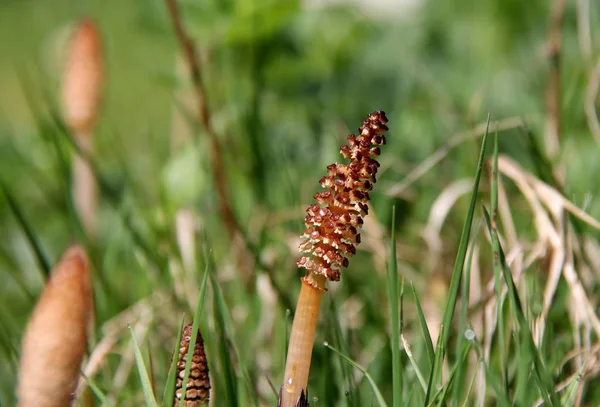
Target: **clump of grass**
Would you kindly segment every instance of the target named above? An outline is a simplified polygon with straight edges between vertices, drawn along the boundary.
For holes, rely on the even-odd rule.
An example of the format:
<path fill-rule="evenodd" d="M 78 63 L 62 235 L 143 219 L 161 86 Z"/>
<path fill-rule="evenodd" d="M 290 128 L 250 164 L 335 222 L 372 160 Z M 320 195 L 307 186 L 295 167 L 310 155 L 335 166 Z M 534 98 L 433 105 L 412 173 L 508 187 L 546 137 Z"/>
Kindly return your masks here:
<path fill-rule="evenodd" d="M 298 266 L 306 269 L 306 275 L 301 279 L 302 284 L 291 333 L 283 384 L 280 396 L 280 406 L 289 407 L 306 404 L 307 388 L 315 331 L 322 297 L 326 290 L 326 280 L 339 281 L 342 268 L 348 267 L 349 257 L 356 253 L 355 245 L 360 243 L 360 230 L 368 210 L 369 192 L 376 181 L 376 175 L 379 164 L 374 158 L 380 155 L 379 145 L 385 144 L 385 137 L 381 134 L 387 131 L 387 118 L 382 110 L 369 114 L 360 128 L 358 137 L 353 134 L 347 137 L 350 145 L 342 146 L 341 151 L 343 157 L 350 160 L 350 164 L 333 164 L 327 167 L 328 175 L 321 179 L 320 184 L 328 191 L 317 193 L 314 197 L 317 203 L 309 206 L 305 220 L 306 229 L 302 235 L 303 240 L 298 249 L 307 254 L 297 261 Z"/>
<path fill-rule="evenodd" d="M 36 406 L 47 407 L 68 405 L 72 400 L 79 376 L 80 366 L 87 348 L 88 336 L 88 327 L 93 307 L 92 286 L 87 256 L 81 246 L 75 246 L 67 250 L 59 262 L 54 268 L 28 323 L 22 344 L 19 378 L 17 393 L 20 407 Z"/>

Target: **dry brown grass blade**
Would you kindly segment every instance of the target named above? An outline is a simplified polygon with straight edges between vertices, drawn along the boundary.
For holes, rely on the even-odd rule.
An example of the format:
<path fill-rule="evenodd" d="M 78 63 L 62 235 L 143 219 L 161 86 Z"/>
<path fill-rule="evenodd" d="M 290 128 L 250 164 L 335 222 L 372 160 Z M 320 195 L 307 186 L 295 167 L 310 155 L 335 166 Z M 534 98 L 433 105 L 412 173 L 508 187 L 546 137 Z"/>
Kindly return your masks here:
<path fill-rule="evenodd" d="M 467 193 L 471 192 L 473 181 L 471 178 L 466 178 L 454 182 L 445 188 L 438 196 L 431 206 L 429 213 L 428 221 L 423 231 L 423 237 L 427 243 L 431 254 L 431 258 L 438 259 L 442 248 L 441 230 L 450 211 L 459 198 Z M 434 269 L 437 265 L 437 260 L 430 264 L 430 269 Z"/>
<path fill-rule="evenodd" d="M 513 175 L 513 180 L 520 179 L 528 183 L 535 194 L 546 197 L 544 201 L 551 210 L 557 205 L 562 207 L 571 214 L 590 226 L 595 229 L 600 230 L 600 222 L 588 214 L 583 210 L 564 197 L 559 191 L 545 183 L 523 169 L 513 160 L 502 154 L 499 158 L 499 167 L 502 166 L 505 174 L 510 177 L 509 173 Z"/>
<path fill-rule="evenodd" d="M 555 189 L 544 183 L 524 170 L 515 162 L 502 155 L 498 161 L 499 171 L 513 180 L 530 205 L 534 215 L 539 241 L 550 254 L 547 282 L 544 292 L 542 311 L 535 324 L 535 337 L 537 344 L 542 339 L 546 318 L 561 275 L 565 278 L 570 288 L 572 296 L 576 299 L 572 305 L 578 308 L 579 315 L 584 316 L 588 322 L 599 335 L 600 333 L 600 320 L 597 315 L 595 309 L 586 293 L 572 262 L 568 261 L 574 248 L 564 232 L 565 210 L 570 212 L 591 226 L 597 228 L 600 223 L 565 198 Z"/>
<path fill-rule="evenodd" d="M 532 183 L 537 180 L 528 174 L 519 166 L 513 161 L 508 159 L 507 157 L 501 156 L 498 161 L 498 167 L 500 172 L 513 180 L 530 205 L 534 218 L 539 242 L 551 256 L 548 271 L 547 283 L 544 291 L 542 311 L 534 324 L 533 334 L 535 343 L 539 344 L 543 336 L 545 325 L 545 320 L 560 278 L 565 256 L 564 243 L 561 232 L 559 234 L 560 226 L 557 227 L 547 213 L 538 196 Z M 562 219 L 557 219 L 558 224 L 562 225 Z"/>
<path fill-rule="evenodd" d="M 67 250 L 53 271 L 36 305 L 26 330 L 22 344 L 19 378 L 17 393 L 20 407 L 58 407 L 70 404 L 78 381 L 81 363 L 87 349 L 88 329 L 93 308 L 92 284 L 87 257 L 83 249 L 78 245 Z"/>

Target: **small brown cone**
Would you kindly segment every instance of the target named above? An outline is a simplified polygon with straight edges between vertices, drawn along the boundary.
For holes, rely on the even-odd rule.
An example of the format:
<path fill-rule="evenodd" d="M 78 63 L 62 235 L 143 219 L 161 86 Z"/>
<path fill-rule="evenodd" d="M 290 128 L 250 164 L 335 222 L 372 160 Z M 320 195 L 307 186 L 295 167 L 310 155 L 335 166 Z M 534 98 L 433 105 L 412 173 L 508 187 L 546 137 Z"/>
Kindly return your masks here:
<path fill-rule="evenodd" d="M 65 123 L 77 138 L 84 137 L 91 135 L 101 99 L 103 76 L 103 61 L 101 39 L 99 31 L 95 23 L 90 19 L 82 19 L 75 27 L 69 47 L 63 75 L 62 92 L 62 106 Z"/>
<path fill-rule="evenodd" d="M 80 246 L 75 246 L 67 250 L 54 269 L 36 305 L 29 322 L 22 342 L 19 381 L 17 389 L 18 407 L 51 407 L 68 406 L 72 402 L 79 375 L 81 362 L 86 351 L 88 325 L 92 312 L 93 303 L 90 273 L 86 254 Z"/>
<path fill-rule="evenodd" d="M 194 350 L 191 368 L 186 388 L 186 396 L 184 402 L 185 407 L 195 407 L 208 405 L 211 387 L 210 382 L 208 364 L 205 353 L 203 340 L 199 331 L 198 333 Z M 173 407 L 178 407 L 182 393 L 182 389 L 187 357 L 192 334 L 192 322 L 184 327 L 181 340 L 177 365 L 177 370 L 176 389 Z"/>

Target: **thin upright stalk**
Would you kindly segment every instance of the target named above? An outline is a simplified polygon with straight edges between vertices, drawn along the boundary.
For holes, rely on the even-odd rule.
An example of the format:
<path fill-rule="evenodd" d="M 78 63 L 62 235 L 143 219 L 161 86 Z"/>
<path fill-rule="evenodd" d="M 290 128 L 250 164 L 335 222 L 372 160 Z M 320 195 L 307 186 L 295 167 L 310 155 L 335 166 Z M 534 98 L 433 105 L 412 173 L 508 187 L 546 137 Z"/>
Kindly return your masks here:
<path fill-rule="evenodd" d="M 298 400 L 302 397 L 306 397 L 306 391 L 311 361 L 314 340 L 321 301 L 325 291 L 325 277 L 316 275 L 314 280 L 316 284 L 312 284 L 303 279 L 290 336 L 283 387 L 281 394 L 281 407 L 295 407 Z"/>
<path fill-rule="evenodd" d="M 198 53 L 194 42 L 186 30 L 183 24 L 177 0 L 164 0 L 184 59 L 188 67 L 193 87 L 197 100 L 197 115 L 200 123 L 208 138 L 211 150 L 209 155 L 213 178 L 218 200 L 218 206 L 231 244 L 237 249 L 239 269 L 245 284 L 249 288 L 253 285 L 252 264 L 252 256 L 251 251 L 242 229 L 235 216 L 227 186 L 227 177 L 226 168 L 223 158 L 223 149 L 215 131 L 212 120 L 200 63 L 198 59 Z"/>

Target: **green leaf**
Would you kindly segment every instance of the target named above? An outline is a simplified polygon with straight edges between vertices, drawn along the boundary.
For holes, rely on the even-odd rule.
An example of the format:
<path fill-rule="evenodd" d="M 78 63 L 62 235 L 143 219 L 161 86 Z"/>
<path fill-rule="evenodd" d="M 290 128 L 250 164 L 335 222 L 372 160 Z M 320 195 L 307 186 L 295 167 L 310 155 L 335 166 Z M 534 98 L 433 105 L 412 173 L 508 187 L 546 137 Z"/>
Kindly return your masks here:
<path fill-rule="evenodd" d="M 45 279 L 47 279 L 51 271 L 51 265 L 42 247 L 39 239 L 32 226 L 22 212 L 19 206 L 15 201 L 7 189 L 4 183 L 0 182 L 0 188 L 2 191 L 8 204 L 12 211 L 19 225 L 23 231 L 30 245 L 34 252 L 37 261 L 44 275 Z"/>
<path fill-rule="evenodd" d="M 502 380 L 506 391 L 508 392 L 508 375 L 506 365 L 506 332 L 504 323 L 504 319 L 502 311 L 503 307 L 502 290 L 502 273 L 498 255 L 500 242 L 497 233 L 492 233 L 493 263 L 493 268 L 495 284 L 496 300 L 496 314 L 498 343 L 500 360 L 500 368 L 502 376 Z M 497 228 L 498 208 L 498 135 L 496 131 L 494 138 L 493 161 L 492 171 L 491 190 L 492 229 Z"/>
<path fill-rule="evenodd" d="M 425 316 L 420 303 L 414 284 L 410 281 L 411 288 L 415 302 L 419 323 L 423 337 L 425 341 L 425 346 L 427 353 L 429 364 L 429 373 L 433 365 L 434 361 L 435 354 L 433 344 L 426 320 Z"/>
<path fill-rule="evenodd" d="M 177 364 L 178 360 L 179 352 L 184 324 L 185 315 L 183 315 L 180 325 L 175 344 L 175 348 L 172 354 L 171 362 L 167 379 L 163 393 L 163 398 L 162 403 L 163 407 L 171 407 L 175 396 L 176 381 L 177 371 Z"/>
<path fill-rule="evenodd" d="M 465 334 L 467 327 L 467 319 L 469 298 L 470 290 L 469 292 L 472 262 L 475 246 L 479 236 L 481 222 L 479 221 L 476 226 L 473 238 L 470 247 L 466 265 L 465 276 L 462 283 L 461 304 L 459 326 L 459 333 L 457 341 L 456 352 L 458 354 L 462 348 L 466 339 Z M 464 363 L 458 366 L 456 381 L 456 385 L 454 387 L 452 405 L 456 407 L 461 399 L 464 382 L 464 378 L 467 372 L 468 364 Z M 468 399 L 468 393 L 466 398 Z"/>
<path fill-rule="evenodd" d="M 133 330 L 130 325 L 129 328 L 134 348 L 135 359 L 142 386 L 143 391 L 146 404 L 147 407 L 158 407 L 153 391 L 151 382 L 147 371 L 142 353 L 134 334 Z"/>
<path fill-rule="evenodd" d="M 436 350 L 433 366 L 428 386 L 429 386 L 428 392 L 426 397 L 425 404 L 429 404 L 430 389 L 440 381 L 442 364 L 450 334 L 451 324 L 455 309 L 463 271 L 475 207 L 477 199 L 477 195 L 484 159 L 490 119 L 488 114 L 486 129 L 483 138 L 470 203 L 462 231 L 458 251 L 453 270 L 449 290 L 449 294 L 444 311 L 440 335 L 439 346 Z"/>
<path fill-rule="evenodd" d="M 391 334 L 392 366 L 393 407 L 400 407 L 402 400 L 402 376 L 399 343 L 400 343 L 399 308 L 398 283 L 398 276 L 396 254 L 395 221 L 395 205 L 392 210 L 391 235 L 390 254 L 389 263 L 387 269 L 387 278 L 389 298 L 391 322 L 392 329 Z"/>

